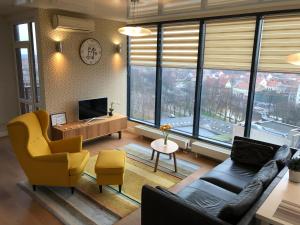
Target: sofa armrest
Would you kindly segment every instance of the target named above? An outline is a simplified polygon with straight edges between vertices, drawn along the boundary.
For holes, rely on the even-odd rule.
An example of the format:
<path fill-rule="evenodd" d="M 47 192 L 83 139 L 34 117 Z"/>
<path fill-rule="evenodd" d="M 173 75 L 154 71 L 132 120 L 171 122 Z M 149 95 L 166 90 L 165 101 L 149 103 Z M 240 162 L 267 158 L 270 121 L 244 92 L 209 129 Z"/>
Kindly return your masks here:
<path fill-rule="evenodd" d="M 55 153 L 57 154 L 46 155 L 32 157 L 34 158 L 34 160 L 46 162 L 63 162 L 68 163 L 68 153 Z"/>
<path fill-rule="evenodd" d="M 175 225 L 179 224 L 198 225 L 229 225 L 225 222 L 208 214 L 205 210 L 186 201 L 178 196 L 174 194 L 170 194 L 147 185 L 144 185 L 142 191 L 141 221 L 141 225 Z"/>
<path fill-rule="evenodd" d="M 80 152 L 82 149 L 82 136 L 76 136 L 78 137 L 74 137 L 66 139 L 56 141 L 52 141 L 49 143 L 52 153 L 59 153 L 66 152 L 73 153 Z"/>
<path fill-rule="evenodd" d="M 29 179 L 32 181 L 38 179 L 36 180 L 41 180 L 46 179 L 55 181 L 60 180 L 65 181 L 69 176 L 69 153 L 57 153 L 55 154 L 39 156 L 35 156 L 30 164 L 26 169 L 31 178 Z"/>

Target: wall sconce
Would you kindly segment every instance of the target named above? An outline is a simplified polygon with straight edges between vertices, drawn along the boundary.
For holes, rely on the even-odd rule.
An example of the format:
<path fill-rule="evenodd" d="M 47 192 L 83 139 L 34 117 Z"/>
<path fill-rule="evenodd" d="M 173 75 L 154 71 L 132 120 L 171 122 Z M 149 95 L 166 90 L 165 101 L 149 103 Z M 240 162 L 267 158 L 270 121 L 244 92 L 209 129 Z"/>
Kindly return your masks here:
<path fill-rule="evenodd" d="M 116 44 L 114 45 L 115 49 L 115 53 L 121 53 L 122 49 L 122 48 L 121 44 Z"/>
<path fill-rule="evenodd" d="M 55 45 L 56 52 L 58 52 L 62 53 L 63 51 L 62 42 L 56 42 Z"/>

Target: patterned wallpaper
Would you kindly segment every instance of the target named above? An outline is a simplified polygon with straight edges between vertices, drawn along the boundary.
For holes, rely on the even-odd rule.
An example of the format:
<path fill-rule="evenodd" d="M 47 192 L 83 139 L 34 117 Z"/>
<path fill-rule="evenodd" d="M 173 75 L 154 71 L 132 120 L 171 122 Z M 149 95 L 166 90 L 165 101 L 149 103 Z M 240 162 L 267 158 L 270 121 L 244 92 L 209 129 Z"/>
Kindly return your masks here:
<path fill-rule="evenodd" d="M 116 107 L 116 111 L 126 115 L 126 37 L 121 35 L 116 31 L 125 23 L 101 19 L 95 19 L 96 25 L 96 31 L 92 33 L 60 32 L 52 30 L 52 17 L 55 11 L 45 10 L 39 10 L 39 36 L 40 56 L 42 76 L 44 87 L 45 108 L 49 113 L 66 112 L 68 121 L 76 121 L 78 118 L 78 100 L 85 99 L 103 97 L 108 97 L 108 102 L 112 101 L 120 103 Z M 81 42 L 88 38 L 94 38 L 99 41 L 102 47 L 102 56 L 99 63 L 95 65 L 87 65 L 82 62 L 79 55 L 79 49 Z M 63 47 L 63 53 L 59 53 L 55 52 L 55 44 L 54 40 L 61 40 Z M 119 54 L 114 52 L 114 43 L 122 43 L 122 52 Z"/>

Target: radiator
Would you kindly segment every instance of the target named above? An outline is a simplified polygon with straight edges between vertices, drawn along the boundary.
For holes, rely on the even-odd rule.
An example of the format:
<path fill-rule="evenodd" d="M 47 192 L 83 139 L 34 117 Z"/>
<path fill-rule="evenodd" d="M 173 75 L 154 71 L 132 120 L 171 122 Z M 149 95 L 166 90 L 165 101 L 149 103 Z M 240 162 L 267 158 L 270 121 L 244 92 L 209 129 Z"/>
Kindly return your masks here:
<path fill-rule="evenodd" d="M 230 150 L 228 150 L 228 149 L 204 142 L 196 141 L 197 142 L 193 142 L 191 146 L 191 151 L 195 153 L 209 157 L 215 159 L 222 161 L 226 160 L 230 155 Z"/>
<path fill-rule="evenodd" d="M 135 126 L 135 131 L 136 133 L 145 137 L 147 137 L 154 140 L 156 139 L 163 138 L 162 132 L 155 128 L 150 127 L 142 125 L 137 125 L 139 126 Z M 169 136 L 169 140 L 171 140 L 178 144 L 178 146 L 182 149 L 187 149 L 190 143 L 190 139 L 179 136 L 178 135 L 170 134 Z"/>

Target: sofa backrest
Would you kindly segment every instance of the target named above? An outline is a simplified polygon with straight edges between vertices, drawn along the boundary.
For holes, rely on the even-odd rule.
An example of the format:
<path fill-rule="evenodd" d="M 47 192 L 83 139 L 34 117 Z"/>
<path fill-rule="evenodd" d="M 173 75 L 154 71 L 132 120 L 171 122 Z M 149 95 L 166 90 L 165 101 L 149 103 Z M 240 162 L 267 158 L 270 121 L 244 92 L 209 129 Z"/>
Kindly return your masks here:
<path fill-rule="evenodd" d="M 234 138 L 234 142 L 236 140 L 243 140 L 251 143 L 255 143 L 269 146 L 274 148 L 275 152 L 277 150 L 282 146 L 266 142 L 256 140 L 244 137 L 236 136 Z"/>

